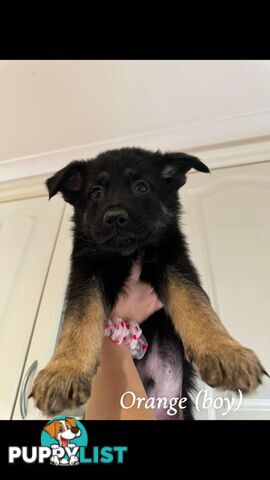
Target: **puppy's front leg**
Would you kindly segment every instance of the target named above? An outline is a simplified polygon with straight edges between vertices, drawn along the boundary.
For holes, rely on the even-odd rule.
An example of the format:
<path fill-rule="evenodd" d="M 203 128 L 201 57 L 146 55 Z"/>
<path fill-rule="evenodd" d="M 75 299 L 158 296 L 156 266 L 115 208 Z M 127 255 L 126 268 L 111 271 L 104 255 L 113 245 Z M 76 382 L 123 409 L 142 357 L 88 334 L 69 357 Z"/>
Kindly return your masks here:
<path fill-rule="evenodd" d="M 172 319 L 176 330 L 182 340 L 185 350 L 186 357 L 196 365 L 202 379 L 211 386 L 235 391 L 240 388 L 243 392 L 253 391 L 261 382 L 262 375 L 266 373 L 253 351 L 244 347 L 230 336 L 211 306 L 207 297 L 203 290 L 183 277 L 172 268 L 168 273 L 165 304 L 166 308 Z"/>
<path fill-rule="evenodd" d="M 52 415 L 56 414 L 66 409 L 71 409 L 85 403 L 91 392 L 91 380 L 97 370 L 99 363 L 99 358 L 103 333 L 105 314 L 101 297 L 99 290 L 95 287 L 86 293 L 83 298 L 68 303 L 63 326 L 59 340 L 54 354 L 52 358 L 44 369 L 40 371 L 34 383 L 31 395 L 34 397 L 37 407 L 45 413 Z"/>

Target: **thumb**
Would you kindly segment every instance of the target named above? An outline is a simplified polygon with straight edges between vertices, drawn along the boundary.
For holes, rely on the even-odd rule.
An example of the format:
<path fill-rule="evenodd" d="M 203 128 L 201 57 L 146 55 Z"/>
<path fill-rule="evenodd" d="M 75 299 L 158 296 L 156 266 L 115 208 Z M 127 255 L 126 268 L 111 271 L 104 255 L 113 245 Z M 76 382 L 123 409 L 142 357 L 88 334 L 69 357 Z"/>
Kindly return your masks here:
<path fill-rule="evenodd" d="M 163 303 L 159 300 L 161 299 L 157 298 L 156 306 L 156 310 L 154 311 L 157 311 L 163 308 Z"/>
<path fill-rule="evenodd" d="M 131 267 L 130 275 L 127 281 L 127 285 L 130 286 L 131 286 L 138 283 L 142 269 L 142 263 L 141 258 L 138 258 L 133 264 L 132 269 Z"/>

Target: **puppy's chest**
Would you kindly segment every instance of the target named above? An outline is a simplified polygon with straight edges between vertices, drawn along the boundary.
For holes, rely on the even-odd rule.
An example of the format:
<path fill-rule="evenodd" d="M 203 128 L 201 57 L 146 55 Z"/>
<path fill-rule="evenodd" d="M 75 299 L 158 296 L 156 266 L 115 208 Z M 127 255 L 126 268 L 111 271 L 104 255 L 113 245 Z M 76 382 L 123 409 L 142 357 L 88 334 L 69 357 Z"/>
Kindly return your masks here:
<path fill-rule="evenodd" d="M 128 279 L 132 266 L 132 261 L 127 260 L 123 262 L 119 261 L 111 262 L 98 271 L 98 276 L 103 292 L 108 304 L 112 306 L 115 302 L 119 294 L 124 288 L 125 283 Z M 164 267 L 162 267 L 158 261 L 146 261 L 142 260 L 142 269 L 140 277 L 140 280 L 153 286 L 158 293 L 164 274 Z"/>

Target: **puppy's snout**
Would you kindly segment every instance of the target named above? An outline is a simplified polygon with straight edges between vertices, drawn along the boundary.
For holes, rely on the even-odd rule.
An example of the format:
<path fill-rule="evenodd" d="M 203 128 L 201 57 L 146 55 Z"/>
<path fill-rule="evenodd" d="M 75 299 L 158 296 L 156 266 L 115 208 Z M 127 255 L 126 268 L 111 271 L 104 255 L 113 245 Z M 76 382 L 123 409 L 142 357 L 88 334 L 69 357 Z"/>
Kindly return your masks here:
<path fill-rule="evenodd" d="M 73 427 L 72 426 L 71 431 L 73 434 L 77 434 L 79 430 L 79 428 L 77 427 Z"/>
<path fill-rule="evenodd" d="M 103 218 L 103 222 L 108 228 L 112 228 L 116 226 L 121 227 L 123 227 L 127 225 L 129 218 L 128 214 L 125 210 L 121 209 L 110 209 L 105 213 Z"/>

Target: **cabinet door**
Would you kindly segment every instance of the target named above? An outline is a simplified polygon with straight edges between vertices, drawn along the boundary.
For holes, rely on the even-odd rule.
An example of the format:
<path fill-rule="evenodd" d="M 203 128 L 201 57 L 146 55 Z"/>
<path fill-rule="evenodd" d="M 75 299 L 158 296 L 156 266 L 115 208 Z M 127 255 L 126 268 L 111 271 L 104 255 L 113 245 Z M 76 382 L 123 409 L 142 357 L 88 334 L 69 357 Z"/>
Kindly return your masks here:
<path fill-rule="evenodd" d="M 21 405 L 24 401 L 27 413 L 26 419 L 40 419 L 44 418 L 39 410 L 35 406 L 32 398 L 28 400 L 28 396 L 30 392 L 33 381 L 38 371 L 42 369 L 48 362 L 54 351 L 61 322 L 66 288 L 68 279 L 72 244 L 71 221 L 72 207 L 67 205 L 54 252 L 43 293 L 37 318 L 27 358 L 23 372 L 22 379 L 13 416 L 13 419 L 22 419 Z M 30 367 L 30 373 L 23 397 L 21 399 L 22 388 L 28 372 Z M 50 202 L 52 203 L 56 200 L 55 198 Z M 31 371 L 31 366 L 35 367 Z"/>
<path fill-rule="evenodd" d="M 217 170 L 208 175 L 194 173 L 189 176 L 187 183 L 180 192 L 184 208 L 183 225 L 187 234 L 193 260 L 199 271 L 204 288 L 209 294 L 213 305 L 227 329 L 236 339 L 256 352 L 268 373 L 270 369 L 270 219 L 269 211 L 270 199 L 270 162 Z M 208 418 L 227 419 L 270 419 L 270 379 L 264 376 L 264 383 L 253 394 L 245 396 L 241 408 L 237 411 L 233 410 L 226 414 L 224 408 L 208 408 Z M 208 388 L 207 393 L 213 400 L 218 397 L 225 397 L 219 391 Z M 205 418 L 205 410 L 198 414 L 198 418 Z M 225 396 L 231 397 L 231 393 L 226 392 Z"/>
<path fill-rule="evenodd" d="M 9 202 L 0 203 L 0 382 L 1 386 L 0 401 L 0 419 L 7 419 L 11 418 L 18 389 L 39 306 L 42 293 L 54 248 L 63 212 L 63 203 L 59 198 L 52 209 L 47 197 L 40 197 Z"/>

